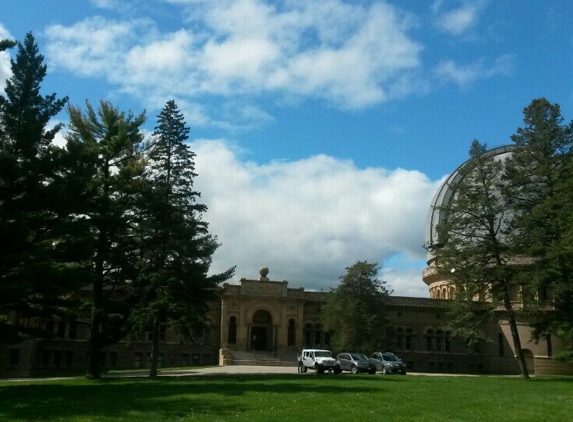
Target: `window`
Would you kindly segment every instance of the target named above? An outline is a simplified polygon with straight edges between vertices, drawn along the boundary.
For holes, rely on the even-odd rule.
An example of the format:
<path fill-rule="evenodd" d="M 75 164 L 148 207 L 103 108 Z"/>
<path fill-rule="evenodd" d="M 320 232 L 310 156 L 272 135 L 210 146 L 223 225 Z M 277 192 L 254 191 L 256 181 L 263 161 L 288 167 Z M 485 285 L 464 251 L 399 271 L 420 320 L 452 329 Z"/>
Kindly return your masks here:
<path fill-rule="evenodd" d="M 433 351 L 434 349 L 433 344 L 434 346 L 434 333 L 432 329 L 428 329 L 426 335 L 426 351 Z"/>
<path fill-rule="evenodd" d="M 329 332 L 324 332 L 325 346 L 325 347 L 329 347 L 331 340 L 331 333 Z"/>
<path fill-rule="evenodd" d="M 134 357 L 134 368 L 141 368 L 142 366 L 142 361 L 143 357 L 142 353 L 136 353 Z"/>
<path fill-rule="evenodd" d="M 444 345 L 444 351 L 447 352 L 451 352 L 451 333 L 448 331 L 445 332 Z"/>
<path fill-rule="evenodd" d="M 411 328 L 407 328 L 405 334 L 405 350 L 412 350 L 413 348 L 413 344 L 412 340 L 413 336 L 413 331 Z"/>
<path fill-rule="evenodd" d="M 438 352 L 442 352 L 443 338 L 443 331 L 441 330 L 437 330 L 435 340 L 435 351 Z"/>
<path fill-rule="evenodd" d="M 207 325 L 204 330 L 201 340 L 201 343 L 204 343 L 209 344 L 211 341 L 211 326 L 209 325 Z"/>

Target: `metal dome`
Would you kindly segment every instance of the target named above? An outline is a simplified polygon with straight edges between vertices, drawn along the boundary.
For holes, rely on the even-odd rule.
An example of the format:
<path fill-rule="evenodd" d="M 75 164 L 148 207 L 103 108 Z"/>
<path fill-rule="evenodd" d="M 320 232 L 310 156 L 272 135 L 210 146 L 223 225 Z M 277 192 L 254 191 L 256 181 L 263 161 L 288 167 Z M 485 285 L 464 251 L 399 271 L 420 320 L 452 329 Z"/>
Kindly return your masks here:
<path fill-rule="evenodd" d="M 424 246 L 429 252 L 439 243 L 437 229 L 438 224 L 443 221 L 444 217 L 443 209 L 450 204 L 454 196 L 457 184 L 461 180 L 462 176 L 461 169 L 471 161 L 471 158 L 459 166 L 442 184 L 434 196 L 429 209 L 426 221 L 425 236 L 425 241 Z M 488 150 L 485 154 L 495 157 L 495 159 L 502 159 L 508 157 L 516 147 L 515 145 L 505 145 Z"/>

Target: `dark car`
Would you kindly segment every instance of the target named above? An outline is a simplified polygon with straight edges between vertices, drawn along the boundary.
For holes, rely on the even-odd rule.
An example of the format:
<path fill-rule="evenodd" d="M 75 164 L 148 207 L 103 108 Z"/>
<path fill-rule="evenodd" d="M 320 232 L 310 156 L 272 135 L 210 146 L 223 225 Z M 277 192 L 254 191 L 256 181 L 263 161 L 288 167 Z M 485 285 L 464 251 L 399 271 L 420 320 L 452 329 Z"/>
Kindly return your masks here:
<path fill-rule="evenodd" d="M 374 363 L 370 361 L 366 355 L 359 353 L 341 353 L 337 355 L 337 360 L 340 366 L 340 370 L 344 370 L 349 371 L 354 374 L 361 372 L 367 372 L 371 374 L 376 374 L 376 367 Z"/>
<path fill-rule="evenodd" d="M 396 373 L 404 375 L 407 373 L 406 366 L 395 354 L 387 352 L 376 352 L 371 355 L 370 359 L 376 366 L 377 370 L 385 374 L 391 374 Z"/>

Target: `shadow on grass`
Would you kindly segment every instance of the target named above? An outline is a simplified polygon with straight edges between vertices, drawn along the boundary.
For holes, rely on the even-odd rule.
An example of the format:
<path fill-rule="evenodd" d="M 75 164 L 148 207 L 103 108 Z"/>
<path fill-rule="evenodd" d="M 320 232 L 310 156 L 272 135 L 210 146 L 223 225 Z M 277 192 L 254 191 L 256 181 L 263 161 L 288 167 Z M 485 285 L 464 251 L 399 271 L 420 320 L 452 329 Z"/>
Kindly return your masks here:
<path fill-rule="evenodd" d="M 221 375 L 172 378 L 164 377 L 152 380 L 147 378 L 119 378 L 94 381 L 79 379 L 60 381 L 44 381 L 36 383 L 17 383 L 0 385 L 0 420 L 44 420 L 82 418 L 86 420 L 99 419 L 128 419 L 165 420 L 197 416 L 206 417 L 223 417 L 238 416 L 253 409 L 252 397 L 256 397 L 258 393 L 269 393 L 283 395 L 295 395 L 302 398 L 327 394 L 332 395 L 362 392 L 366 389 L 382 393 L 388 387 L 388 381 L 397 381 L 401 378 L 373 376 L 307 376 L 283 374 L 279 375 Z"/>

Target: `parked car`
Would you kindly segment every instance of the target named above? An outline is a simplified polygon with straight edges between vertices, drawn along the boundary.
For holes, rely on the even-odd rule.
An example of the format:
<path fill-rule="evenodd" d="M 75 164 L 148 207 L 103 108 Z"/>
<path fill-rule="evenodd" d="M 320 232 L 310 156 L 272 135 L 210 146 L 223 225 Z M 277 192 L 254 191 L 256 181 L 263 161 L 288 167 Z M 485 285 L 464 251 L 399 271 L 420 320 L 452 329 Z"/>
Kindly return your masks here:
<path fill-rule="evenodd" d="M 340 369 L 349 371 L 354 374 L 361 372 L 367 372 L 371 374 L 376 374 L 376 367 L 374 363 L 370 361 L 366 355 L 359 353 L 341 353 L 337 355 L 337 360 L 340 366 Z"/>
<path fill-rule="evenodd" d="M 376 352 L 371 355 L 370 360 L 376 365 L 376 369 L 384 374 L 383 375 L 396 373 L 406 375 L 407 371 L 406 366 L 395 354 L 388 352 Z"/>
<path fill-rule="evenodd" d="M 341 371 L 337 361 L 333 357 L 330 351 L 319 349 L 304 349 L 298 356 L 298 373 L 306 373 L 310 369 L 315 370 L 317 374 L 321 374 L 327 371 L 339 374 Z"/>

